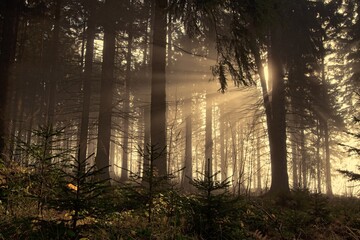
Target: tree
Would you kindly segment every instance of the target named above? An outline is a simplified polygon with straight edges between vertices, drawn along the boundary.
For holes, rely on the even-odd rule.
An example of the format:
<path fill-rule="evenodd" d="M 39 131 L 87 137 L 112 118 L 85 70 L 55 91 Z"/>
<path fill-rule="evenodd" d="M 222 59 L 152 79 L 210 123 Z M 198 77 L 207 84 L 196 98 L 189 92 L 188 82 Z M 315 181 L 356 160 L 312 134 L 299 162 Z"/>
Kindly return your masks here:
<path fill-rule="evenodd" d="M 115 39 L 116 35 L 114 14 L 110 14 L 104 23 L 104 40 L 103 53 L 102 72 L 101 79 L 100 102 L 99 117 L 96 162 L 97 169 L 102 169 L 102 174 L 99 174 L 100 179 L 110 179 L 109 169 L 110 153 L 110 147 L 112 119 L 113 97 L 115 54 Z M 107 14 L 114 12 L 115 0 L 106 0 L 103 11 Z"/>
<path fill-rule="evenodd" d="M 47 82 L 49 86 L 47 92 L 46 107 L 47 105 L 46 118 L 46 124 L 49 126 L 54 126 L 55 124 L 54 119 L 56 103 L 56 96 L 58 84 L 60 76 L 59 67 L 59 54 L 60 32 L 61 28 L 60 27 L 60 22 L 62 7 L 62 0 L 55 0 L 54 19 L 54 23 L 51 41 L 49 51 L 47 56 L 47 60 L 48 66 L 46 66 L 48 69 L 48 76 Z"/>
<path fill-rule="evenodd" d="M 14 63 L 15 56 L 17 37 L 17 30 L 20 11 L 24 0 L 6 0 L 4 4 L 6 10 L 4 12 L 4 17 L 2 33 L 0 51 L 0 158 L 6 158 L 6 152 L 5 145 L 8 125 L 7 122 L 7 110 L 8 94 L 10 79 L 11 68 L 13 61 Z"/>
<path fill-rule="evenodd" d="M 360 181 L 360 173 L 346 170 L 337 170 L 349 179 L 349 181 Z M 355 153 L 356 156 L 360 155 L 360 149 L 357 147 L 351 146 L 347 144 L 339 144 L 347 148 L 349 153 Z M 348 132 L 348 134 L 356 138 L 357 140 L 360 139 L 360 135 Z M 356 117 L 354 117 L 355 124 L 356 123 L 360 123 L 360 119 Z M 360 166 L 358 164 L 358 170 L 360 170 Z"/>
<path fill-rule="evenodd" d="M 167 20 L 166 16 L 167 0 L 156 0 L 155 3 L 153 33 L 152 69 L 151 90 L 151 145 L 156 146 L 163 155 L 156 159 L 154 163 L 155 168 L 158 169 L 160 175 L 167 175 L 166 146 L 166 89 L 165 91 L 166 83 L 165 71 L 166 67 L 166 32 Z"/>
<path fill-rule="evenodd" d="M 84 161 L 84 159 L 87 159 L 87 146 L 88 142 L 89 120 L 90 105 L 91 95 L 91 84 L 93 68 L 94 43 L 95 35 L 95 30 L 96 26 L 95 21 L 95 0 L 90 0 L 92 1 L 88 1 L 87 10 L 88 17 L 87 21 L 86 42 L 85 67 L 83 77 L 83 95 L 82 110 L 80 126 L 79 141 L 79 146 L 78 161 Z M 83 164 L 82 167 L 86 167 L 86 164 Z M 85 173 L 85 168 L 81 170 Z"/>

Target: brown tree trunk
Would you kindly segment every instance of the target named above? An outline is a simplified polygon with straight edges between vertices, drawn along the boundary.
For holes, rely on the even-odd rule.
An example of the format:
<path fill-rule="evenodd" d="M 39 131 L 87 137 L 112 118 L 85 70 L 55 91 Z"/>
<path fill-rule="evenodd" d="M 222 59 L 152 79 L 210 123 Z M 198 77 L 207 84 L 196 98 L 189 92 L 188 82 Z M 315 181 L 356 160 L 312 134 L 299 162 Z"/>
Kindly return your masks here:
<path fill-rule="evenodd" d="M 123 182 L 127 180 L 128 178 L 128 173 L 129 169 L 128 164 L 129 139 L 129 124 L 130 102 L 130 91 L 131 75 L 132 53 L 133 38 L 133 34 L 132 21 L 130 25 L 129 23 L 128 34 L 128 43 L 127 47 L 126 66 L 126 72 L 124 88 L 124 110 L 123 110 L 125 114 L 123 128 L 124 133 L 123 140 L 122 164 L 121 177 L 121 181 Z M 130 9 L 132 9 L 131 4 L 131 0 L 130 3 Z"/>
<path fill-rule="evenodd" d="M 222 181 L 226 180 L 227 176 L 227 165 L 225 155 L 225 132 L 224 109 L 224 104 L 221 104 L 220 107 L 220 116 L 219 120 L 220 130 L 220 151 L 221 177 L 221 181 Z"/>
<path fill-rule="evenodd" d="M 300 122 L 300 127 L 299 125 L 300 131 L 300 142 L 301 160 L 302 178 L 302 188 L 306 189 L 308 187 L 307 180 L 308 179 L 307 176 L 308 170 L 306 153 L 305 144 L 305 140 L 304 127 L 305 129 L 303 122 L 304 121 L 301 117 Z"/>
<path fill-rule="evenodd" d="M 271 129 L 271 134 L 269 137 L 271 152 L 271 178 L 272 180 L 269 192 L 272 194 L 281 194 L 290 192 L 288 180 L 287 165 L 286 136 L 285 102 L 285 93 L 284 76 L 282 62 L 280 55 L 282 51 L 281 42 L 281 30 L 279 26 L 276 26 L 271 32 L 271 45 L 269 50 L 272 73 L 270 77 L 272 80 L 272 97 L 271 108 L 272 112 Z"/>
<path fill-rule="evenodd" d="M 259 126 L 258 125 L 256 132 L 257 130 L 256 149 L 256 158 L 257 156 L 256 162 L 257 180 L 257 191 L 259 194 L 262 190 L 262 181 L 261 158 L 261 141 L 260 143 L 261 131 L 260 124 L 258 124 Z"/>
<path fill-rule="evenodd" d="M 329 137 L 328 123 L 326 122 L 325 121 L 323 125 L 324 129 L 324 134 L 325 160 L 325 175 L 326 189 L 326 193 L 327 195 L 331 195 L 333 194 L 332 189 L 331 169 L 330 156 Z"/>
<path fill-rule="evenodd" d="M 103 54 L 102 73 L 101 80 L 100 99 L 100 103 L 98 127 L 98 137 L 96 159 L 96 166 L 98 170 L 102 169 L 101 175 L 98 177 L 103 180 L 110 178 L 109 171 L 110 156 L 109 152 L 110 150 L 111 130 L 113 90 L 114 74 L 115 46 L 116 40 L 115 41 L 116 33 L 115 28 L 113 20 L 110 20 L 105 23 L 104 28 L 104 41 Z M 105 10 L 111 12 L 116 1 L 117 0 L 106 0 L 105 5 Z"/>
<path fill-rule="evenodd" d="M 23 0 L 5 0 L 4 6 L 5 6 L 3 25 L 1 41 L 0 52 L 0 159 L 7 159 L 6 146 L 6 139 L 8 134 L 7 130 L 8 128 L 7 109 L 8 91 L 10 79 L 10 70 L 15 58 L 16 45 L 17 39 L 17 34 L 18 22 L 21 5 L 23 4 Z"/>
<path fill-rule="evenodd" d="M 85 68 L 83 76 L 83 96 L 82 111 L 80 127 L 79 142 L 79 146 L 78 159 L 84 162 L 87 157 L 88 134 L 89 126 L 89 116 L 91 99 L 92 85 L 91 87 L 92 76 L 94 48 L 95 30 L 94 7 L 95 0 L 89 0 L 88 3 L 88 11 L 89 17 L 87 22 L 86 37 L 86 45 L 85 64 Z M 83 163 L 82 172 L 85 172 L 85 165 Z"/>
<path fill-rule="evenodd" d="M 192 173 L 193 169 L 192 168 L 192 114 L 191 110 L 192 102 L 191 95 L 190 93 L 190 97 L 186 99 L 185 104 L 185 109 L 186 107 L 185 114 L 185 132 L 186 136 L 185 141 L 185 172 L 184 185 L 184 189 L 188 191 L 190 190 L 191 186 L 189 182 L 193 178 Z"/>
<path fill-rule="evenodd" d="M 212 162 L 213 158 L 212 154 L 213 148 L 212 129 L 212 100 L 210 96 L 207 92 L 206 97 L 206 117 L 205 136 L 205 175 L 207 176 L 211 176 L 212 174 Z"/>
<path fill-rule="evenodd" d="M 281 30 L 277 29 L 272 32 L 271 45 L 269 51 L 269 61 L 271 64 L 272 73 L 270 77 L 272 84 L 272 101 L 270 101 L 270 97 L 267 88 L 263 65 L 261 61 L 259 49 L 253 46 L 252 50 L 260 79 L 266 116 L 268 136 L 269 138 L 272 180 L 269 194 L 278 194 L 287 193 L 290 191 L 289 186 L 287 170 L 286 147 L 286 132 L 285 109 L 285 89 L 282 68 L 281 59 L 279 55 L 281 51 L 279 32 Z"/>
<path fill-rule="evenodd" d="M 321 175 L 322 163 L 320 155 L 321 143 L 322 135 L 323 135 L 322 130 L 319 119 L 317 122 L 317 129 L 316 127 L 317 134 L 316 151 L 317 171 L 316 169 L 317 175 L 317 192 L 320 193 L 322 192 L 321 183 Z"/>
<path fill-rule="evenodd" d="M 49 65 L 48 68 L 48 77 L 47 81 L 49 82 L 49 88 L 47 94 L 48 94 L 47 103 L 47 109 L 46 122 L 47 126 L 52 127 L 54 126 L 54 118 L 56 102 L 56 90 L 60 75 L 59 70 L 59 49 L 60 27 L 60 19 L 62 0 L 56 0 L 55 10 L 54 17 L 54 29 L 52 34 L 51 47 L 48 56 Z"/>
<path fill-rule="evenodd" d="M 153 29 L 153 42 L 152 65 L 151 95 L 151 145 L 156 147 L 158 153 L 162 153 L 154 161 L 154 166 L 158 171 L 160 176 L 167 175 L 166 142 L 166 76 L 165 72 L 166 66 L 166 33 L 167 21 L 166 16 L 167 0 L 155 0 L 154 22 Z"/>

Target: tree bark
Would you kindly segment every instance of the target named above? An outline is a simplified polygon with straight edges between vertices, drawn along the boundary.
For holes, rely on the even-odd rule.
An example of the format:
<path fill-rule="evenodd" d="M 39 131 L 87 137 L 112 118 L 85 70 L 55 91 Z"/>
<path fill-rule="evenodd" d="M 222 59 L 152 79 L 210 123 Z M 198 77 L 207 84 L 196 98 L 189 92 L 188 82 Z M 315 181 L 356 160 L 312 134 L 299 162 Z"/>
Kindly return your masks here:
<path fill-rule="evenodd" d="M 85 63 L 85 67 L 83 77 L 83 96 L 82 111 L 80 127 L 79 140 L 79 148 L 78 159 L 84 162 L 87 157 L 88 134 L 89 126 L 89 117 L 91 98 L 92 86 L 91 81 L 92 83 L 93 60 L 94 50 L 95 28 L 94 8 L 95 0 L 90 0 L 88 3 L 88 13 L 89 15 L 87 23 L 86 36 L 86 44 Z M 85 163 L 82 167 L 82 172 L 85 172 Z"/>
<path fill-rule="evenodd" d="M 285 102 L 285 91 L 284 76 L 282 62 L 280 55 L 282 51 L 281 42 L 281 30 L 279 26 L 275 26 L 271 32 L 271 45 L 269 50 L 272 73 L 270 77 L 272 81 L 272 97 L 271 108 L 272 112 L 271 129 L 270 143 L 271 153 L 271 171 L 272 173 L 271 178 L 272 180 L 269 192 L 271 194 L 282 194 L 290 192 L 289 186 L 287 168 L 286 134 Z"/>
<path fill-rule="evenodd" d="M 323 125 L 324 129 L 324 134 L 325 160 L 325 174 L 326 190 L 326 194 L 329 195 L 333 195 L 332 188 L 331 169 L 330 156 L 329 137 L 328 123 L 326 122 L 325 121 Z"/>
<path fill-rule="evenodd" d="M 8 91 L 10 79 L 10 70 L 15 58 L 17 35 L 18 22 L 21 6 L 24 0 L 7 0 L 4 4 L 6 8 L 4 12 L 4 16 L 2 33 L 0 51 L 0 159 L 7 159 L 6 146 L 6 139 L 8 134 L 7 130 L 8 128 L 7 113 Z"/>
<path fill-rule="evenodd" d="M 321 125 L 319 119 L 317 122 L 316 132 L 317 132 L 316 150 L 316 154 L 317 168 L 316 173 L 317 171 L 317 192 L 320 193 L 322 192 L 321 183 L 321 170 L 322 166 L 320 154 L 321 144 L 322 134 L 323 136 Z"/>
<path fill-rule="evenodd" d="M 96 159 L 96 166 L 99 171 L 101 168 L 101 173 L 99 176 L 100 179 L 105 180 L 110 178 L 109 171 L 110 156 L 109 152 L 110 150 L 112 110 L 113 91 L 114 73 L 114 69 L 116 34 L 115 28 L 113 20 L 108 20 L 104 25 L 104 38 L 103 57 L 101 81 L 100 98 L 100 103 L 98 127 L 98 137 Z M 105 5 L 105 10 L 111 12 L 112 9 L 116 0 L 106 0 Z"/>
<path fill-rule="evenodd" d="M 60 27 L 60 19 L 62 0 L 56 0 L 55 11 L 54 16 L 55 14 L 54 21 L 54 29 L 52 34 L 51 47 L 48 56 L 49 65 L 48 68 L 48 79 L 49 85 L 47 103 L 47 108 L 46 123 L 48 127 L 53 127 L 54 123 L 54 119 L 56 102 L 56 90 L 59 79 L 59 49 Z"/>
<path fill-rule="evenodd" d="M 151 95 L 151 145 L 156 147 L 157 150 L 160 155 L 154 161 L 154 166 L 158 171 L 160 176 L 167 175 L 166 144 L 166 78 L 165 74 L 166 64 L 166 33 L 167 21 L 166 16 L 167 0 L 155 0 L 154 20 L 153 31 L 153 42 L 152 65 Z"/>
<path fill-rule="evenodd" d="M 124 132 L 123 141 L 122 163 L 121 178 L 122 183 L 128 179 L 128 173 L 129 169 L 128 164 L 129 139 L 129 124 L 130 102 L 130 93 L 131 73 L 132 55 L 133 35 L 132 20 L 130 25 L 129 23 L 128 34 L 128 40 L 126 60 L 126 72 L 124 88 L 124 112 L 125 114 L 123 128 Z M 132 9 L 131 2 L 130 0 L 130 9 Z"/>
<path fill-rule="evenodd" d="M 213 158 L 212 154 L 213 148 L 212 129 L 212 100 L 209 93 L 207 93 L 206 96 L 206 117 L 205 136 L 205 175 L 207 176 L 211 176 L 212 174 L 212 162 Z"/>
<path fill-rule="evenodd" d="M 191 190 L 191 186 L 189 182 L 193 178 L 192 173 L 193 169 L 192 168 L 192 114 L 191 110 L 192 102 L 191 96 L 185 100 L 185 131 L 186 136 L 185 143 L 185 172 L 184 185 L 184 189 L 187 191 Z"/>

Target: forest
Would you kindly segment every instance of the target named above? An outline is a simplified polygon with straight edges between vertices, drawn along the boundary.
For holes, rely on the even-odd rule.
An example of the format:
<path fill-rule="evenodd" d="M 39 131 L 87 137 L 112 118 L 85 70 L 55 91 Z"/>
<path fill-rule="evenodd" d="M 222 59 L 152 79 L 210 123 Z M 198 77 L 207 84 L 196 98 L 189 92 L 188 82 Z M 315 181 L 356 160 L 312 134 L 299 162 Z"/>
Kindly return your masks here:
<path fill-rule="evenodd" d="M 81 240 L 104 239 L 200 239 L 335 239 L 360 240 L 360 110 L 360 0 L 0 0 L 0 239 L 77 239 Z"/>

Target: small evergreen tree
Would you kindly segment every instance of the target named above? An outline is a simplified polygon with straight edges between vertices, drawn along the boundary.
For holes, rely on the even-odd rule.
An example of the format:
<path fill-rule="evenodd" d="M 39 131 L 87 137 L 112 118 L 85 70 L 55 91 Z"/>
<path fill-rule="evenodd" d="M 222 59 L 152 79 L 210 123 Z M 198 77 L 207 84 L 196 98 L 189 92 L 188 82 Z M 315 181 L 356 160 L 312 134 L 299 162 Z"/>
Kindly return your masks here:
<path fill-rule="evenodd" d="M 128 182 L 123 189 L 125 190 L 126 197 L 129 201 L 132 207 L 138 205 L 138 207 L 146 207 L 146 214 L 149 223 L 151 222 L 154 214 L 155 200 L 160 197 L 167 193 L 173 189 L 173 185 L 172 185 L 170 180 L 174 178 L 173 174 L 160 175 L 158 170 L 155 165 L 154 162 L 158 160 L 164 153 L 163 149 L 159 149 L 158 147 L 151 145 L 147 145 L 145 150 L 140 148 L 139 147 L 138 151 L 146 163 L 144 164 L 145 168 L 142 172 L 142 174 L 130 172 L 130 178 Z"/>
<path fill-rule="evenodd" d="M 33 130 L 32 133 L 34 141 L 30 144 L 23 142 L 19 143 L 20 152 L 27 158 L 20 164 L 28 175 L 29 181 L 26 186 L 24 184 L 23 188 L 26 189 L 29 196 L 35 198 L 37 202 L 38 215 L 42 216 L 44 206 L 47 205 L 48 200 L 52 198 L 56 195 L 57 189 L 53 187 L 60 181 L 61 175 L 61 169 L 65 166 L 66 162 L 70 155 L 70 150 L 61 148 L 61 137 L 64 133 L 64 129 L 55 129 L 50 126 L 40 126 L 38 130 Z"/>
<path fill-rule="evenodd" d="M 56 196 L 50 202 L 51 207 L 61 211 L 65 210 L 70 213 L 71 219 L 71 226 L 75 233 L 77 232 L 77 225 L 78 221 L 87 217 L 101 217 L 103 213 L 107 210 L 107 203 L 112 202 L 106 200 L 106 191 L 109 187 L 106 183 L 109 179 L 99 180 L 97 176 L 101 174 L 102 169 L 96 169 L 95 164 L 90 165 L 88 160 L 95 154 L 93 154 L 84 159 L 79 159 L 72 156 L 72 161 L 68 163 L 67 168 L 61 169 L 62 177 L 57 184 L 59 190 Z"/>
<path fill-rule="evenodd" d="M 346 170 L 337 170 L 349 179 L 349 181 L 360 181 L 360 173 L 355 172 Z M 358 156 L 360 156 L 360 148 L 340 143 L 342 144 L 338 144 L 347 148 L 349 153 L 354 153 Z M 356 134 L 357 133 L 346 132 L 350 135 L 354 137 L 358 140 L 360 140 L 360 133 Z M 360 119 L 356 117 L 354 117 L 354 121 L 356 125 L 357 124 L 360 123 Z M 357 167 L 360 172 L 360 165 L 357 166 Z"/>
<path fill-rule="evenodd" d="M 236 205 L 238 201 L 229 192 L 230 181 L 227 179 L 221 182 L 214 179 L 220 172 L 213 173 L 212 175 L 210 169 L 211 165 L 209 162 L 206 167 L 210 168 L 204 173 L 200 173 L 204 178 L 191 180 L 191 184 L 199 191 L 194 197 L 189 199 L 192 213 L 192 220 L 190 221 L 191 231 L 195 232 L 205 239 L 232 239 L 234 236 L 238 237 L 242 233 L 237 232 L 240 228 L 239 218 L 238 213 L 240 212 Z"/>

